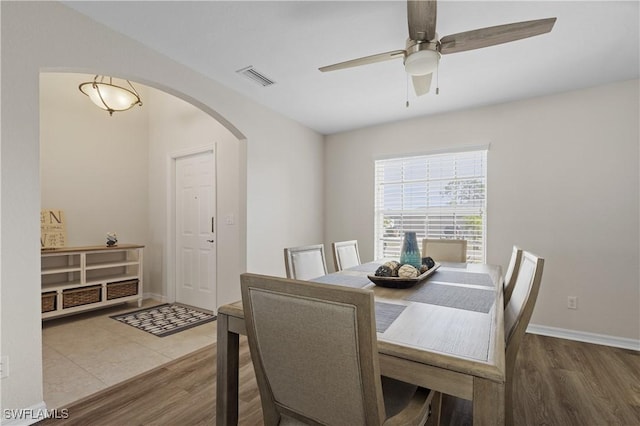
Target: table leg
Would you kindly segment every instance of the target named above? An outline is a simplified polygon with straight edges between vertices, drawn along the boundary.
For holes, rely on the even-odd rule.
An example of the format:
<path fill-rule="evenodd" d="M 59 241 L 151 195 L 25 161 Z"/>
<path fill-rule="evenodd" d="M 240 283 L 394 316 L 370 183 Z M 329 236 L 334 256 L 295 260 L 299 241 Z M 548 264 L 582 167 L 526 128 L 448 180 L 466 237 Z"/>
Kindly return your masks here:
<path fill-rule="evenodd" d="M 505 423 L 505 384 L 496 382 L 480 378 L 475 376 L 473 390 L 473 426 L 481 426 L 498 425 L 503 426 Z"/>
<path fill-rule="evenodd" d="M 229 315 L 218 313 L 217 324 L 217 385 L 216 408 L 216 422 L 217 426 L 237 425 L 238 421 L 238 393 L 239 371 L 239 335 L 229 330 Z"/>

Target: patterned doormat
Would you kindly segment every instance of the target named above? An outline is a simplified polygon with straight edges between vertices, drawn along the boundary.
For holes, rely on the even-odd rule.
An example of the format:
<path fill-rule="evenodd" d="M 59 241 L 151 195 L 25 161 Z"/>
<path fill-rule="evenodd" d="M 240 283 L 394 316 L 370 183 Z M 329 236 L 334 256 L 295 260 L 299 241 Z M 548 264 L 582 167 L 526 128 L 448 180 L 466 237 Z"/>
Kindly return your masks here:
<path fill-rule="evenodd" d="M 177 304 L 164 304 L 149 308 L 118 315 L 111 316 L 111 318 L 152 334 L 160 337 L 164 337 L 206 323 L 216 320 L 216 316 L 212 314 L 202 312 Z"/>

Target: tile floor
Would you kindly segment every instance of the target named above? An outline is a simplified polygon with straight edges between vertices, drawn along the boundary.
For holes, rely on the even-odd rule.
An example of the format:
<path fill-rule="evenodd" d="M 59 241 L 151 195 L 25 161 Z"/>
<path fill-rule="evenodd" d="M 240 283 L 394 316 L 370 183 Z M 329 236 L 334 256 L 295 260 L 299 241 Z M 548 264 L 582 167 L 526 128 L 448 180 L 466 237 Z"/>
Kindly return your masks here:
<path fill-rule="evenodd" d="M 73 402 L 120 382 L 154 368 L 215 342 L 216 338 L 216 322 L 211 322 L 165 337 L 157 337 L 110 318 L 112 315 L 139 309 L 135 303 L 113 307 L 62 318 L 43 321 L 42 333 L 43 339 L 43 351 L 44 399 L 48 409 L 64 408 Z M 144 300 L 143 307 L 153 306 L 161 303 L 154 300 Z"/>

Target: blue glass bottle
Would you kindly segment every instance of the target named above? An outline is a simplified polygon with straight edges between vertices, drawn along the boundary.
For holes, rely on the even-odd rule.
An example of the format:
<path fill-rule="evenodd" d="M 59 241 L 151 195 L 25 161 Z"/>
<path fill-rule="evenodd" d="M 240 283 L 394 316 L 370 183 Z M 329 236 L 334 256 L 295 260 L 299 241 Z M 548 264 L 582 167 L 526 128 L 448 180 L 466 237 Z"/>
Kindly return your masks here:
<path fill-rule="evenodd" d="M 401 251 L 400 260 L 400 264 L 409 264 L 419 269 L 421 266 L 421 257 L 416 235 L 416 232 L 405 232 L 404 238 Z"/>

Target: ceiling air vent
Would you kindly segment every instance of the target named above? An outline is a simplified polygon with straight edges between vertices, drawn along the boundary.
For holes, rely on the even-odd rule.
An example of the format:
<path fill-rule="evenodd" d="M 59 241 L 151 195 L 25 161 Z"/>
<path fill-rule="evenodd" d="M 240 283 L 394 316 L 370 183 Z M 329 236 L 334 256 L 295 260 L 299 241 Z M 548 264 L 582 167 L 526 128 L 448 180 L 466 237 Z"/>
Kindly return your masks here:
<path fill-rule="evenodd" d="M 249 66 L 242 69 L 235 71 L 238 73 L 249 79 L 254 82 L 264 87 L 269 86 L 275 84 L 275 82 L 269 78 L 259 72 L 252 66 Z"/>

